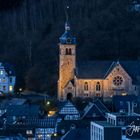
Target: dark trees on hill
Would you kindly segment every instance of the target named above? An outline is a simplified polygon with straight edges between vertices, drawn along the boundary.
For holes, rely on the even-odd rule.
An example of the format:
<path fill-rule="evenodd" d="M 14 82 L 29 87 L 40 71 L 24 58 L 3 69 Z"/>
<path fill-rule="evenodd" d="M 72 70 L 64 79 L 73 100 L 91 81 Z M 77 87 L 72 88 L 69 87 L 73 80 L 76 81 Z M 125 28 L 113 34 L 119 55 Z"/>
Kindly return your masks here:
<path fill-rule="evenodd" d="M 17 77 L 17 88 L 25 86 L 25 76 L 26 78 L 26 87 L 32 90 L 41 91 L 47 90 L 49 93 L 53 94 L 56 89 L 56 83 L 58 76 L 58 48 L 57 44 L 59 41 L 58 39 L 64 31 L 64 24 L 65 20 L 64 7 L 66 4 L 66 0 L 3 0 L 5 1 L 0 0 L 0 47 L 1 45 L 0 54 L 0 61 L 6 61 L 11 63 L 15 66 Z M 70 10 L 69 11 L 69 17 L 73 33 L 77 36 L 78 40 L 77 49 L 77 54 L 78 60 L 113 59 L 137 59 L 140 55 L 140 38 L 139 40 L 140 32 L 140 13 L 136 12 L 132 12 L 128 9 L 132 1 L 124 0 L 76 0 L 74 1 L 69 1 Z"/>

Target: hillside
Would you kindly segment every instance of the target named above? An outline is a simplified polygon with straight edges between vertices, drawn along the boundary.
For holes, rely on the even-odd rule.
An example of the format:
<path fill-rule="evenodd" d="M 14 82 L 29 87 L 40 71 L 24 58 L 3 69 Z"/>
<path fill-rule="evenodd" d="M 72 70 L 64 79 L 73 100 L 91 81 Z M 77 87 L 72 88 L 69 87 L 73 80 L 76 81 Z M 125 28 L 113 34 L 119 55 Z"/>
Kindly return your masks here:
<path fill-rule="evenodd" d="M 29 89 L 39 91 L 46 91 L 46 89 L 49 94 L 53 94 L 56 90 L 56 83 L 58 75 L 57 73 L 58 69 L 58 47 L 57 45 L 59 41 L 58 39 L 64 31 L 64 27 L 65 17 L 64 7 L 68 4 L 70 6 L 69 13 L 70 20 L 71 26 L 73 32 L 77 37 L 78 41 L 77 48 L 77 56 L 79 61 L 85 60 L 106 59 L 137 59 L 140 55 L 140 12 L 132 12 L 129 8 L 132 1 L 126 0 L 79 0 L 70 0 L 66 3 L 66 0 L 6 0 L 0 0 L 0 43 L 1 47 L 0 52 L 0 60 L 12 63 L 15 67 L 17 75 L 17 88 L 26 86 Z"/>

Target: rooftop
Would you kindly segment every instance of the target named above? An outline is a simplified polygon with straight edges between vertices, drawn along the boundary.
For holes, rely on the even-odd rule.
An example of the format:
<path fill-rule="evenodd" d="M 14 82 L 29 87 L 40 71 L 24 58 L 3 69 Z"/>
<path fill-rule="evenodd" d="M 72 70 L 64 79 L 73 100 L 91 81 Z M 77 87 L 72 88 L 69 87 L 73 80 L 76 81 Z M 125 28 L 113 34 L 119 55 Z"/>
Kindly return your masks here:
<path fill-rule="evenodd" d="M 128 113 L 124 113 L 116 112 L 114 113 L 107 113 L 107 115 L 117 117 L 123 117 L 121 116 L 126 117 L 140 117 L 140 114 L 136 113 L 132 113 L 131 115 L 128 115 Z"/>
<path fill-rule="evenodd" d="M 78 63 L 77 66 L 76 72 L 76 76 L 80 79 L 105 79 L 108 75 L 115 67 L 118 63 L 118 61 L 88 61 L 86 62 Z M 119 61 L 119 63 L 124 69 L 133 80 L 134 83 L 137 84 L 139 83 L 137 76 L 140 76 L 140 61 Z"/>
<path fill-rule="evenodd" d="M 94 121 L 96 122 L 92 122 L 94 123 L 101 126 L 106 127 L 115 127 L 117 126 L 113 125 L 106 121 Z"/>

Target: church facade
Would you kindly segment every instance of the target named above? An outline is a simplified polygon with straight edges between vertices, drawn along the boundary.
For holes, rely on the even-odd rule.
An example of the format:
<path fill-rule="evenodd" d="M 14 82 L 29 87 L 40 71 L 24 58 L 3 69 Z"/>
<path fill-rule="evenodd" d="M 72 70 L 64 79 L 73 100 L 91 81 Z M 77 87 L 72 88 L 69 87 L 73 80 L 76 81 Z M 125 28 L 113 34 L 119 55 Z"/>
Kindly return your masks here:
<path fill-rule="evenodd" d="M 111 97 L 115 95 L 122 95 L 122 96 L 131 94 L 138 95 L 139 93 L 140 85 L 139 87 L 140 81 L 140 62 L 138 61 L 97 61 L 81 62 L 83 63 L 76 62 L 76 39 L 71 33 L 70 25 L 67 21 L 65 24 L 65 30 L 64 34 L 60 37 L 59 50 L 59 70 L 58 91 L 58 99 L 62 101 L 64 101 L 73 97 L 101 97 L 105 98 L 107 97 Z"/>

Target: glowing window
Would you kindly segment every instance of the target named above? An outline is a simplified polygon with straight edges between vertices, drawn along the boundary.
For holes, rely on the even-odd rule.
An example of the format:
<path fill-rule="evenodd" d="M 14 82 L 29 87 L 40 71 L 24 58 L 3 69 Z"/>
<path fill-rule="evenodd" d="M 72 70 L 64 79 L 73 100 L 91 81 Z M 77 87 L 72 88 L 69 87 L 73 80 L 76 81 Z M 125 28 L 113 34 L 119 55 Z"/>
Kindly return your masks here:
<path fill-rule="evenodd" d="M 13 91 L 13 86 L 9 86 L 9 91 Z"/>
<path fill-rule="evenodd" d="M 100 82 L 97 82 L 96 87 L 96 91 L 100 91 L 101 89 Z"/>
<path fill-rule="evenodd" d="M 88 83 L 86 81 L 84 84 L 84 90 L 87 91 L 88 91 Z"/>
<path fill-rule="evenodd" d="M 3 75 L 4 71 L 3 73 L 3 70 L 0 70 L 0 74 Z"/>

